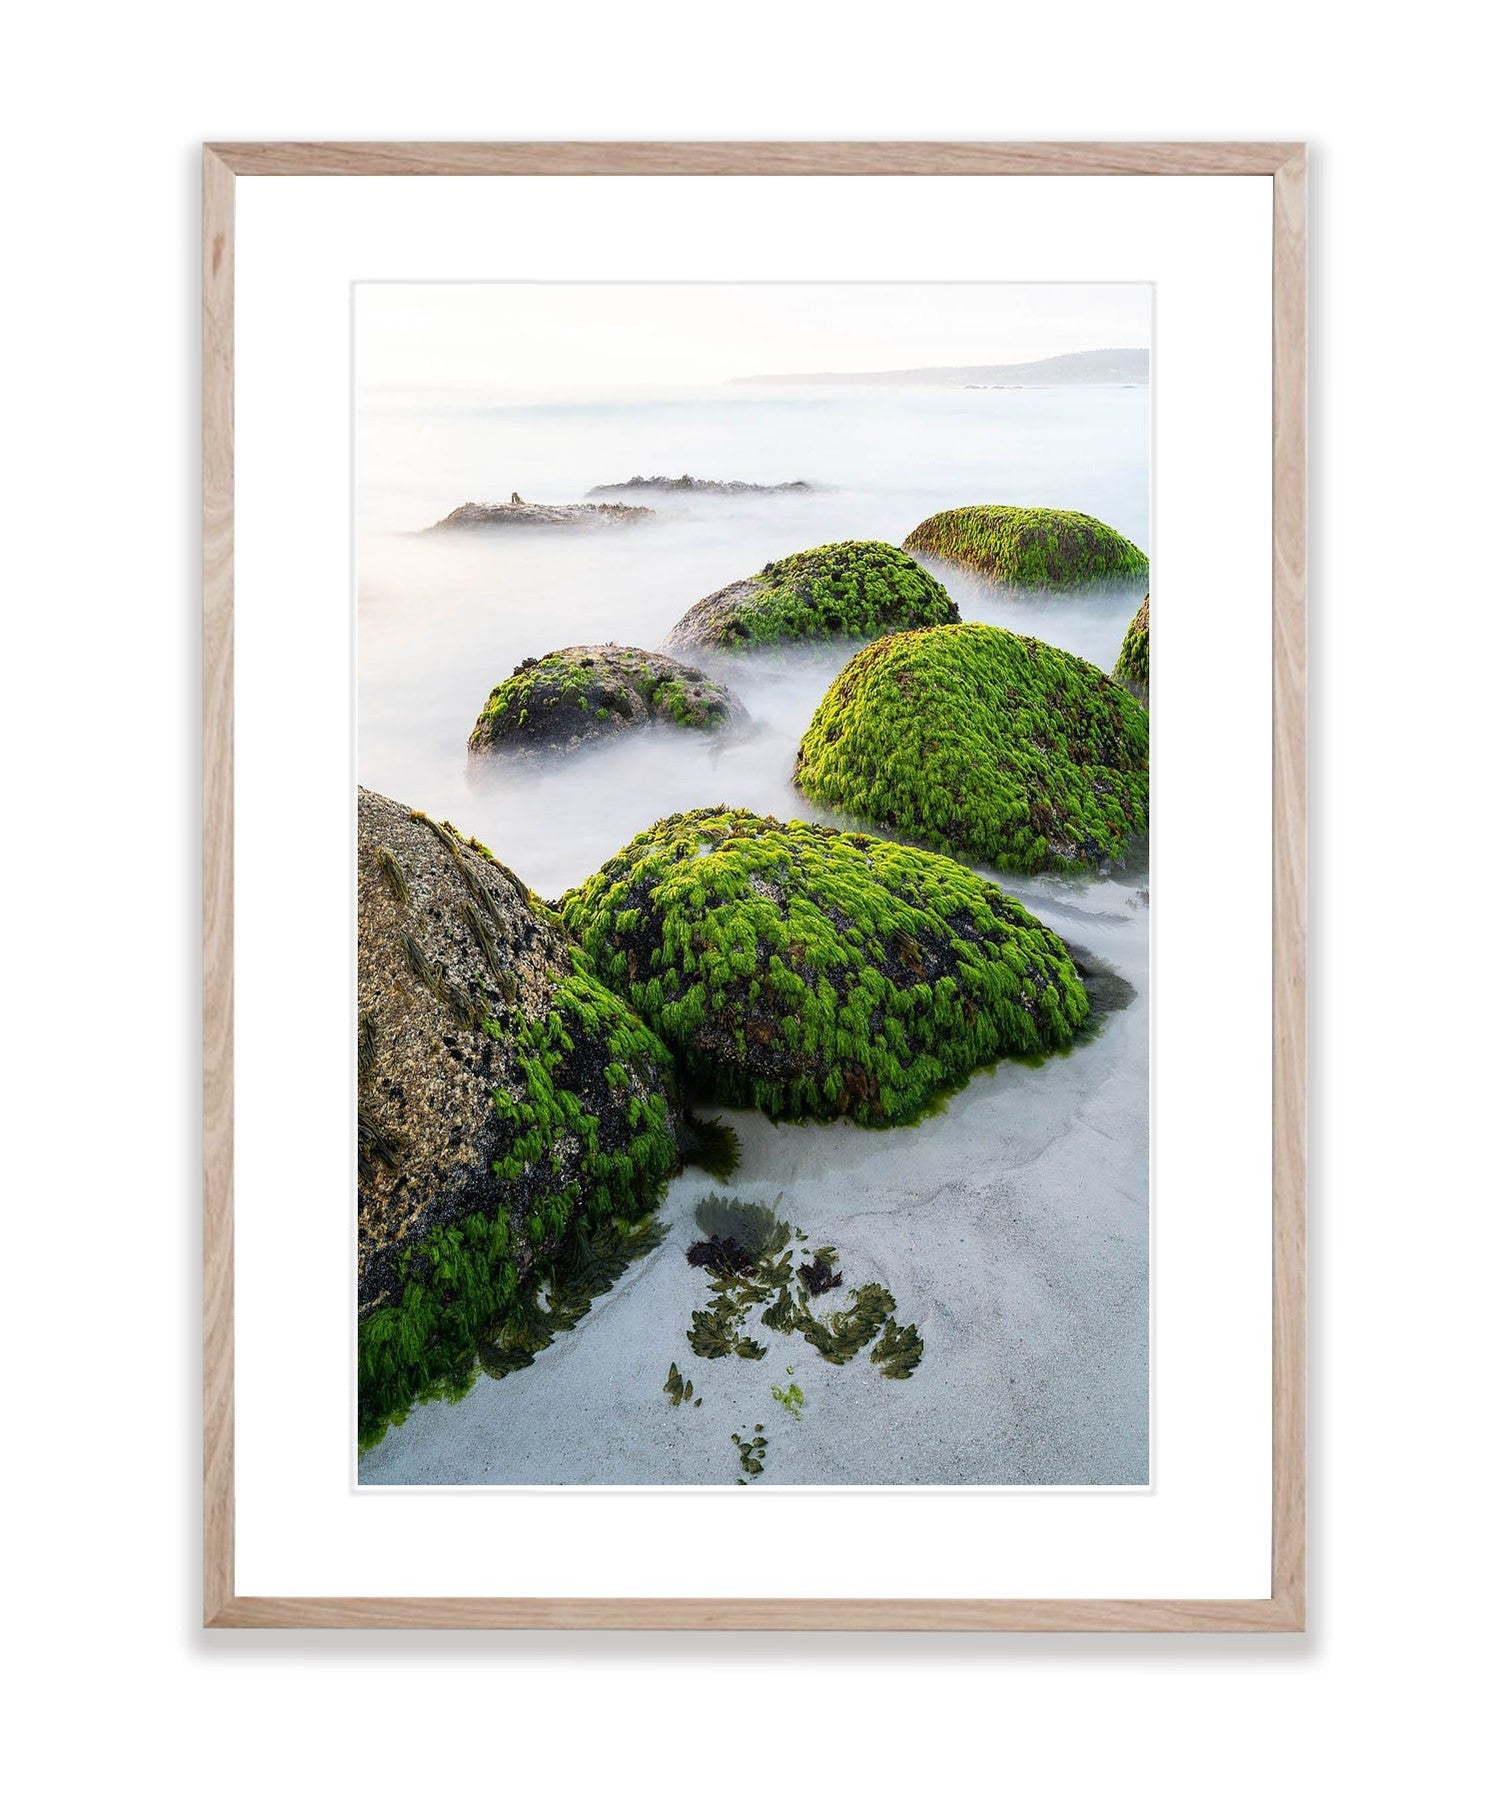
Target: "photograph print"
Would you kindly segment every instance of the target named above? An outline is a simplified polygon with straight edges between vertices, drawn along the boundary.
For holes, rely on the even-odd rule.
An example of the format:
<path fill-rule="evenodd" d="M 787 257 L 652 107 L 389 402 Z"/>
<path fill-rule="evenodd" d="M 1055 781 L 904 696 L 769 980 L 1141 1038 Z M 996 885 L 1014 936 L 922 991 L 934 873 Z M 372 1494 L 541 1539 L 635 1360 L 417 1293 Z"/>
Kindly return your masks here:
<path fill-rule="evenodd" d="M 1152 295 L 1148 284 L 682 285 L 358 283 L 354 296 L 358 783 L 351 805 L 357 879 L 357 1205 L 349 1236 L 357 1277 L 357 1480 L 367 1486 L 1147 1486 L 1150 1472 L 1149 594 Z"/>

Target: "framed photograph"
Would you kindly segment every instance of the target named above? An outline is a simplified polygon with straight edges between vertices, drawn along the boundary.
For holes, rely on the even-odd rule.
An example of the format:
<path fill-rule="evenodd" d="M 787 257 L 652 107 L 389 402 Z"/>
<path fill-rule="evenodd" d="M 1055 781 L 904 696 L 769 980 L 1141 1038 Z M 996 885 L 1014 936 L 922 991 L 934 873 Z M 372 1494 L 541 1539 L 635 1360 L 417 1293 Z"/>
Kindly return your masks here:
<path fill-rule="evenodd" d="M 213 1626 L 1295 1631 L 1304 1628 L 1305 154 L 1298 144 L 509 144 L 217 144 L 204 150 L 205 1621 Z"/>

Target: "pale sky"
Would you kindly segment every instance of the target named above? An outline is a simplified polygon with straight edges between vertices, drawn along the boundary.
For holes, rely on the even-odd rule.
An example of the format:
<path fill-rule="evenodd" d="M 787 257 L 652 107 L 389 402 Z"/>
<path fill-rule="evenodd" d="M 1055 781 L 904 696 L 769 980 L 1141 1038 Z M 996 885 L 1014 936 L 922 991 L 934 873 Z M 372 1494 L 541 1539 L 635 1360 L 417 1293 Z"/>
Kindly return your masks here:
<path fill-rule="evenodd" d="M 463 386 L 517 393 L 715 384 L 740 376 L 794 372 L 847 372 L 923 366 L 1024 361 L 1072 350 L 1144 346 L 1150 343 L 1151 291 L 1147 284 L 974 284 L 700 285 L 359 283 L 356 288 L 356 357 L 360 389 Z"/>

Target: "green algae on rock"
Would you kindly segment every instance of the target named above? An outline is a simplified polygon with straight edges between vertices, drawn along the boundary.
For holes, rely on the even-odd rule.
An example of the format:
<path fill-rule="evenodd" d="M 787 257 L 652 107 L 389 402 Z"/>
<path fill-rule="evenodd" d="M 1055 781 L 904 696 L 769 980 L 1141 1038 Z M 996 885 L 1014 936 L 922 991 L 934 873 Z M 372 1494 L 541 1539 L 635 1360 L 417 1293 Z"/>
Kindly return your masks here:
<path fill-rule="evenodd" d="M 1103 522 L 1079 512 L 1046 508 L 995 505 L 962 507 L 932 515 L 906 537 L 903 549 L 951 562 L 1009 591 L 1057 593 L 1102 586 L 1140 590 L 1148 573 L 1148 558 L 1132 543 Z"/>
<path fill-rule="evenodd" d="M 419 813 L 361 788 L 358 803 L 359 1424 L 366 1444 L 420 1399 L 466 1392 L 484 1336 L 507 1319 L 580 1231 L 624 1231 L 652 1205 L 678 1161 L 673 1076 L 663 1043 L 594 973 L 557 918 L 481 846 Z"/>
<path fill-rule="evenodd" d="M 635 648 L 608 644 L 575 646 L 523 661 L 490 695 L 467 742 L 471 754 L 561 755 L 622 733 L 661 723 L 710 733 L 744 723 L 746 715 L 736 696 L 700 671 L 664 655 Z"/>
<path fill-rule="evenodd" d="M 1113 672 L 1115 681 L 1143 705 L 1148 705 L 1149 691 L 1149 597 L 1148 593 L 1126 631 L 1120 653 Z"/>
<path fill-rule="evenodd" d="M 1099 867 L 1123 859 L 1148 822 L 1149 715 L 1100 669 L 1058 648 L 984 624 L 969 623 L 883 638 L 854 657 L 822 699 L 798 749 L 793 780 L 810 799 L 860 820 L 1000 868 L 1030 871 Z"/>
<path fill-rule="evenodd" d="M 604 980 L 669 1044 L 684 1078 L 726 1105 L 753 1105 L 777 1119 L 850 1119 L 869 1126 L 911 1122 L 978 1070 L 1006 1056 L 1029 1057 L 1066 1047 L 1089 1013 L 1085 991 L 1063 942 L 990 881 L 946 857 L 806 822 L 782 822 L 739 809 L 707 809 L 670 817 L 642 833 L 561 903 L 562 914 Z"/>
<path fill-rule="evenodd" d="M 698 601 L 669 632 L 661 648 L 673 652 L 692 649 L 732 652 L 781 644 L 865 639 L 889 632 L 958 621 L 958 610 L 942 586 L 900 549 L 881 542 L 844 541 L 806 550 L 767 564 L 758 574 L 735 582 Z"/>

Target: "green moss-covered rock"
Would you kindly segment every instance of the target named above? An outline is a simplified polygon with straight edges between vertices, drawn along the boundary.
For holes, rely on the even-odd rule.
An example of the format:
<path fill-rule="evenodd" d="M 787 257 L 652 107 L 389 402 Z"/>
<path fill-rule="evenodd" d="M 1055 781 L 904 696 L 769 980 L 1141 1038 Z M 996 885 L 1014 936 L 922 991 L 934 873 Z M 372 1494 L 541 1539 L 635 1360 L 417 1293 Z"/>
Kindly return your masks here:
<path fill-rule="evenodd" d="M 1149 597 L 1148 593 L 1127 629 L 1114 671 L 1114 680 L 1142 704 L 1148 704 L 1149 690 Z"/>
<path fill-rule="evenodd" d="M 480 845 L 380 795 L 360 790 L 358 806 L 358 1130 L 359 1418 L 366 1441 L 420 1398 L 461 1393 L 473 1377 L 480 1336 L 520 1302 L 534 1270 L 556 1255 L 574 1227 L 634 1218 L 650 1206 L 677 1161 L 674 1085 L 667 1052 L 655 1034 L 597 977 L 558 919 Z"/>
<path fill-rule="evenodd" d="M 1031 871 L 1101 865 L 1121 859 L 1148 821 L 1148 717 L 1144 710 L 1093 664 L 1034 639 L 975 622 L 881 639 L 856 655 L 823 698 L 799 746 L 793 779 L 811 799 L 859 819 L 998 867 Z"/>
<path fill-rule="evenodd" d="M 745 721 L 744 707 L 727 688 L 671 657 L 634 648 L 610 644 L 576 646 L 524 661 L 492 691 L 468 739 L 471 754 L 560 755 L 619 734 L 662 723 L 711 733 Z"/>
<path fill-rule="evenodd" d="M 1063 942 L 992 883 L 945 857 L 805 822 L 781 822 L 741 810 L 703 810 L 668 818 L 641 834 L 560 905 L 604 979 L 662 1036 L 686 1076 L 724 1104 L 758 1106 L 774 1118 L 851 1119 L 870 1126 L 908 1122 L 978 1069 L 1008 1055 L 1030 1056 L 1066 1046 L 1089 1011 L 1087 996 Z"/>
<path fill-rule="evenodd" d="M 965 507 L 939 513 L 923 521 L 905 540 L 904 549 L 952 562 L 1010 591 L 1057 593 L 1103 586 L 1140 590 L 1148 574 L 1148 557 L 1122 535 L 1097 519 L 1075 511 L 995 505 Z"/>
<path fill-rule="evenodd" d="M 758 574 L 733 583 L 697 602 L 669 632 L 661 648 L 673 653 L 697 649 L 730 652 L 778 644 L 862 639 L 933 624 L 956 622 L 960 614 L 942 586 L 902 551 L 885 543 L 850 541 L 809 549 L 767 564 Z"/>

